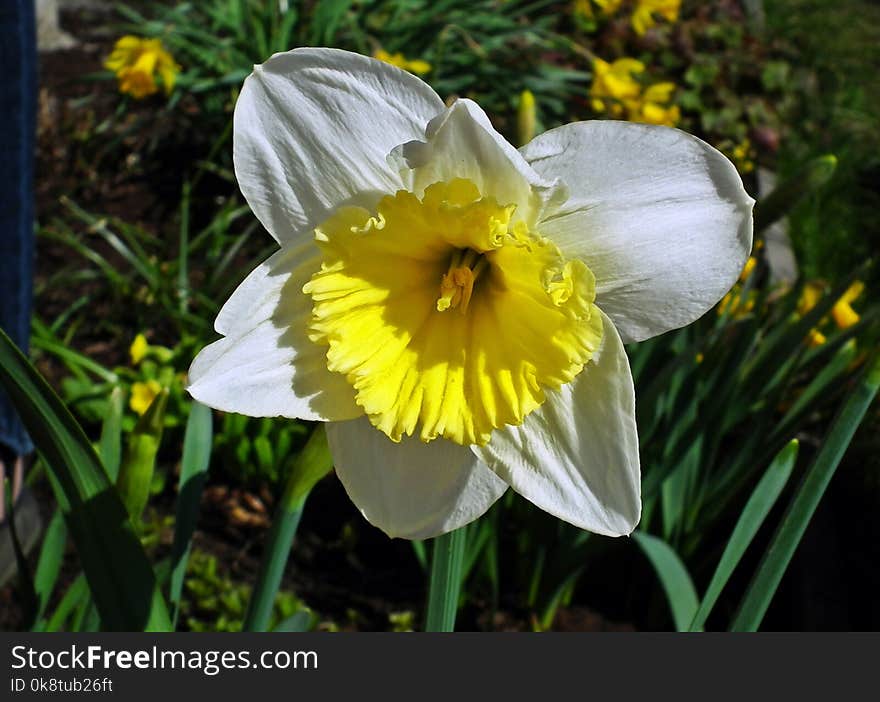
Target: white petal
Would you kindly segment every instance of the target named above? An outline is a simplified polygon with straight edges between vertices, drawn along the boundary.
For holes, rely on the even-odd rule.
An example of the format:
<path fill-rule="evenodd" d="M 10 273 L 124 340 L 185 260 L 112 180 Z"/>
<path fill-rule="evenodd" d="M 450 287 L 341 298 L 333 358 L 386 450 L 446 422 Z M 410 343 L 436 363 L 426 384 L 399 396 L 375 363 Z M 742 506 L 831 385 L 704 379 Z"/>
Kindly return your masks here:
<path fill-rule="evenodd" d="M 710 145 L 684 132 L 665 127 L 609 121 L 573 123 L 542 134 L 521 150 L 533 167 L 544 176 L 557 175 L 569 186 L 570 200 L 539 226 L 542 234 L 554 240 L 567 255 L 582 258 L 597 278 L 597 304 L 613 319 L 625 342 L 644 339 L 693 322 L 710 308 L 733 286 L 752 247 L 752 199 L 748 196 L 732 163 Z"/>
<path fill-rule="evenodd" d="M 253 416 L 280 416 L 313 420 L 332 420 L 349 419 L 362 415 L 362 410 L 355 405 L 353 387 L 341 376 L 326 369 L 326 348 L 307 339 L 307 330 L 312 308 L 311 298 L 302 291 L 302 286 L 320 266 L 321 254 L 314 242 L 307 241 L 295 246 L 284 247 L 251 273 L 236 290 L 221 310 L 215 323 L 215 329 L 226 337 L 201 350 L 190 368 L 188 390 L 194 398 L 213 408 Z"/>
<path fill-rule="evenodd" d="M 507 485 L 475 457 L 468 448 L 440 439 L 425 443 L 416 438 L 406 437 L 397 445 L 371 425 L 367 417 L 351 421 L 328 424 L 327 434 L 337 473 L 351 499 L 367 520 L 392 537 L 415 539 L 429 538 L 453 530 L 478 518 L 506 491 Z"/>
<path fill-rule="evenodd" d="M 272 56 L 266 63 L 257 66 L 245 82 L 235 108 L 233 153 L 236 176 L 249 205 L 267 230 L 280 242 L 290 241 L 298 232 L 308 232 L 324 219 L 332 208 L 344 203 L 371 206 L 378 196 L 395 192 L 402 184 L 399 176 L 387 165 L 387 155 L 395 146 L 421 136 L 429 120 L 445 109 L 441 100 L 429 86 L 411 74 L 377 60 L 341 50 L 304 48 Z"/>
<path fill-rule="evenodd" d="M 604 329 L 602 346 L 594 358 L 572 382 L 555 392 L 549 392 L 545 404 L 527 416 L 522 426 L 497 429 L 486 447 L 473 447 L 474 452 L 516 491 L 542 509 L 574 525 L 599 534 L 617 536 L 630 534 L 639 521 L 641 509 L 638 440 L 634 411 L 634 390 L 628 360 L 619 336 L 608 317 L 603 315 Z"/>
<path fill-rule="evenodd" d="M 403 171 L 404 178 L 409 177 L 412 190 L 419 194 L 432 183 L 465 177 L 475 183 L 483 196 L 492 196 L 501 204 L 518 204 L 515 218 L 522 218 L 532 225 L 542 213 L 548 200 L 560 205 L 567 195 L 558 179 L 543 179 L 531 168 L 519 152 L 494 129 L 484 111 L 470 99 L 458 99 L 444 112 L 433 119 L 426 129 L 424 139 L 404 144 L 393 152 L 390 161 Z M 411 174 L 406 174 L 405 169 L 413 169 Z"/>

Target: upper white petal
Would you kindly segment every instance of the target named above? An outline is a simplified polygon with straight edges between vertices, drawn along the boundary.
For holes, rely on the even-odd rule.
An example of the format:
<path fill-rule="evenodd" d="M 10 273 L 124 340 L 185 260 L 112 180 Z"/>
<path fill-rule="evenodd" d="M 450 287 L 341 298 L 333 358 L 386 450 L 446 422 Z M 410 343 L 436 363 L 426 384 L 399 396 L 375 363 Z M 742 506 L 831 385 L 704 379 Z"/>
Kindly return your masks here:
<path fill-rule="evenodd" d="M 363 411 L 354 403 L 354 390 L 342 376 L 326 369 L 326 347 L 310 341 L 307 332 L 312 309 L 312 299 L 302 291 L 302 286 L 320 266 L 321 256 L 318 247 L 310 240 L 295 245 L 284 247 L 252 272 L 239 286 L 221 310 L 215 323 L 215 329 L 226 337 L 201 350 L 189 370 L 189 392 L 197 400 L 216 409 L 253 416 L 280 416 L 313 420 L 341 420 L 361 416 Z"/>
<path fill-rule="evenodd" d="M 574 380 L 557 391 L 548 391 L 546 403 L 527 416 L 522 425 L 497 429 L 486 447 L 473 447 L 474 452 L 516 491 L 542 509 L 574 525 L 599 534 L 618 536 L 631 533 L 639 520 L 641 511 L 639 450 L 634 410 L 634 388 L 628 360 L 620 338 L 607 316 L 603 316 L 604 328 L 602 345 L 593 359 Z"/>
<path fill-rule="evenodd" d="M 523 155 L 540 174 L 560 176 L 568 186 L 571 198 L 555 213 L 539 225 L 542 234 L 554 240 L 565 254 L 583 259 L 597 277 L 597 304 L 611 317 L 626 342 L 644 339 L 692 322 L 713 306 L 733 286 L 752 247 L 752 202 L 733 164 L 713 147 L 685 132 L 665 127 L 610 121 L 573 123 L 542 134 L 522 149 Z"/>
<path fill-rule="evenodd" d="M 308 233 L 341 203 L 371 206 L 380 195 L 393 193 L 402 186 L 399 175 L 387 165 L 387 156 L 395 146 L 422 136 L 427 122 L 445 109 L 441 100 L 427 84 L 410 74 L 388 64 L 361 55 L 334 49 L 305 48 L 274 55 L 247 77 L 235 107 L 233 149 L 235 171 L 242 193 L 265 228 L 280 242 L 290 241 L 297 233 Z"/>
<path fill-rule="evenodd" d="M 531 225 L 538 219 L 551 202 L 558 206 L 567 196 L 558 178 L 544 178 L 531 168 L 521 154 L 494 129 L 484 111 L 470 99 L 458 99 L 446 110 L 431 121 L 422 139 L 403 144 L 393 151 L 389 161 L 397 167 L 413 192 L 421 194 L 427 186 L 439 181 L 448 181 L 454 178 L 465 178 L 474 182 L 482 195 L 494 197 L 501 205 L 514 204 L 518 206 L 513 218 L 521 218 Z"/>
<path fill-rule="evenodd" d="M 328 424 L 327 435 L 337 473 L 351 499 L 369 521 L 390 536 L 414 539 L 429 538 L 453 530 L 478 518 L 506 491 L 508 485 L 478 460 L 468 448 L 440 439 L 425 443 L 416 438 L 404 437 L 400 443 L 394 443 L 384 434 L 372 426 L 366 417 L 351 421 Z"/>

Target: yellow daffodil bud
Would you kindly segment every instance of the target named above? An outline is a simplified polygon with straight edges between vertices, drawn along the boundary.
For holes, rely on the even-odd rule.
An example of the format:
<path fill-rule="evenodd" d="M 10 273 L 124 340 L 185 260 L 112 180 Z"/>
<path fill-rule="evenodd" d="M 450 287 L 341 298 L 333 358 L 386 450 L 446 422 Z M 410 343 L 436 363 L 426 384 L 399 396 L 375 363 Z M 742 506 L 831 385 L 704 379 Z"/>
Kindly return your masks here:
<path fill-rule="evenodd" d="M 524 90 L 520 95 L 517 116 L 517 127 L 519 144 L 523 145 L 534 139 L 536 128 L 536 105 L 534 96 L 530 90 Z"/>

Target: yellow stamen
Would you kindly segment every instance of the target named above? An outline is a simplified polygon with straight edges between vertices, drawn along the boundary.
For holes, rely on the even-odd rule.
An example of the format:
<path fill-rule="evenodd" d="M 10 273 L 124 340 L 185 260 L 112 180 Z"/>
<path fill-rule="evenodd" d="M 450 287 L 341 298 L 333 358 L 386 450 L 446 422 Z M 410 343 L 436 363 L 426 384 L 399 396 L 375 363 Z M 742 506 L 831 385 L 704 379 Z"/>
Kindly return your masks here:
<path fill-rule="evenodd" d="M 473 293 L 474 284 L 488 265 L 486 258 L 472 249 L 467 249 L 463 254 L 461 250 L 456 250 L 452 257 L 448 270 L 442 277 L 440 287 L 440 295 L 435 306 L 439 312 L 458 308 L 462 314 L 466 313 Z"/>

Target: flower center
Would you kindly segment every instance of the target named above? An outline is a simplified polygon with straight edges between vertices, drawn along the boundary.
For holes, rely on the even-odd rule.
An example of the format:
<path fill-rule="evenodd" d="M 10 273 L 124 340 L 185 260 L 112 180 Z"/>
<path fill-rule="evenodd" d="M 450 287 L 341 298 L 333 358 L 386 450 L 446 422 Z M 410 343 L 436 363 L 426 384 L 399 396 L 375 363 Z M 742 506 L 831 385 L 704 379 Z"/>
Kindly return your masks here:
<path fill-rule="evenodd" d="M 472 181 L 456 179 L 430 185 L 421 198 L 405 190 L 381 199 L 374 213 L 358 207 L 342 207 L 316 229 L 316 240 L 323 253 L 322 267 L 302 289 L 314 300 L 310 339 L 327 347 L 327 368 L 346 376 L 371 422 L 395 441 L 417 432 L 424 442 L 442 436 L 463 445 L 487 443 L 494 428 L 518 424 L 545 400 L 545 392 L 572 380 L 597 349 L 602 335 L 601 318 L 594 306 L 595 278 L 580 260 L 565 260 L 552 242 L 535 235 L 513 217 L 516 208 L 482 196 Z"/>
<path fill-rule="evenodd" d="M 459 308 L 461 313 L 466 313 L 473 292 L 474 284 L 487 267 L 488 262 L 485 256 L 471 249 L 456 249 L 450 260 L 449 268 L 442 278 L 440 286 L 440 294 L 437 300 L 436 307 L 439 312 Z"/>

